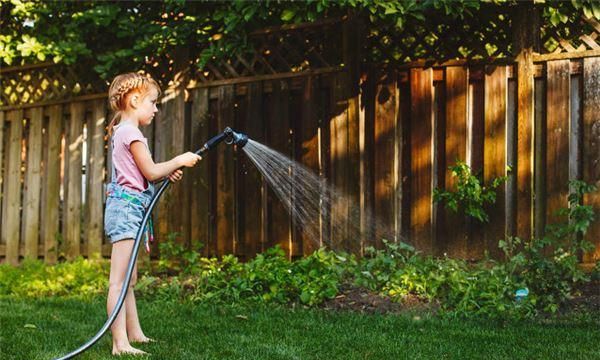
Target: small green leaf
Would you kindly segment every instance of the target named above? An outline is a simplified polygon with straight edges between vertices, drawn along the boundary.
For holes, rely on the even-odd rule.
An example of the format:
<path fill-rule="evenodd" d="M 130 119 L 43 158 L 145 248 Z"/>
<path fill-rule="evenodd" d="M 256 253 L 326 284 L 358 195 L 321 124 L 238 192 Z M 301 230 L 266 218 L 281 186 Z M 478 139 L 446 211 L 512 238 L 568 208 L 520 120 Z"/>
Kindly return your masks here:
<path fill-rule="evenodd" d="M 289 21 L 294 18 L 295 14 L 295 11 L 290 9 L 285 9 L 282 14 L 281 16 L 281 20 L 285 21 Z"/>

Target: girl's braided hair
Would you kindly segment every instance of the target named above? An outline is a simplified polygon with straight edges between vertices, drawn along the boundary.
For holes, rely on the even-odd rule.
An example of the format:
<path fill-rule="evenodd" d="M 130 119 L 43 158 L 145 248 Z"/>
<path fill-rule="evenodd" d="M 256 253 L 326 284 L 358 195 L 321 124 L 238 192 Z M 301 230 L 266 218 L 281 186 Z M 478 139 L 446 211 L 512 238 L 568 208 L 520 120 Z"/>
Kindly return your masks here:
<path fill-rule="evenodd" d="M 148 75 L 132 72 L 130 73 L 120 74 L 114 78 L 109 88 L 108 94 L 110 106 L 115 113 L 107 128 L 109 135 L 112 135 L 112 128 L 119 123 L 122 112 L 126 110 L 129 96 L 136 91 L 144 95 L 153 87 L 160 93 L 160 87 L 154 79 Z"/>

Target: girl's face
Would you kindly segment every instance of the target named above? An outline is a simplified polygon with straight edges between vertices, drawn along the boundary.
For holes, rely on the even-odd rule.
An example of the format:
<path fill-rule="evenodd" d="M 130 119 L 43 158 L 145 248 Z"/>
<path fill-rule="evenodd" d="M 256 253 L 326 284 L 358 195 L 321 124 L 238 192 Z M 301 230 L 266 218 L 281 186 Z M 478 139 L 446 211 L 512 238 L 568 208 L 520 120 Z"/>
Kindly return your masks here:
<path fill-rule="evenodd" d="M 145 126 L 150 125 L 155 114 L 158 110 L 156 105 L 158 97 L 158 91 L 156 88 L 152 87 L 141 99 L 136 109 L 136 113 L 140 125 Z"/>

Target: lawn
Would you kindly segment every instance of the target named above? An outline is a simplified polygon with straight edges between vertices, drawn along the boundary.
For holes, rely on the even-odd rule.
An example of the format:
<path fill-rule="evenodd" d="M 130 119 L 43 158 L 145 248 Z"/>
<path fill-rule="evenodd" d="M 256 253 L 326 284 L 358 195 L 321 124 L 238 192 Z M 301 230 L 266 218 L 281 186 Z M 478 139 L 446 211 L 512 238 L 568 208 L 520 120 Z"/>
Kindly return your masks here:
<path fill-rule="evenodd" d="M 141 300 L 139 306 L 142 324 L 147 334 L 160 342 L 139 346 L 155 359 L 420 359 L 600 359 L 600 317 L 589 315 L 583 317 L 548 321 L 526 321 L 508 324 L 495 321 L 453 320 L 411 315 L 368 315 L 350 312 L 264 307 L 203 306 L 170 302 L 153 302 Z M 27 300 L 5 297 L 0 299 L 0 359 L 51 359 L 63 355 L 79 346 L 95 333 L 105 319 L 104 300 L 100 298 L 89 301 L 60 298 L 35 299 Z M 110 336 L 105 336 L 80 359 L 110 359 Z"/>

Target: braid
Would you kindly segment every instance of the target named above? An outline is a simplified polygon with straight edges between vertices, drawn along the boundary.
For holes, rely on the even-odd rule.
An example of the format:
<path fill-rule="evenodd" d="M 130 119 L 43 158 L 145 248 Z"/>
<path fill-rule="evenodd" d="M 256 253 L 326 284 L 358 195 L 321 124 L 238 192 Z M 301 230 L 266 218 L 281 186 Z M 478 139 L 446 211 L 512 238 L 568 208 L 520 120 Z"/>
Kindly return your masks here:
<path fill-rule="evenodd" d="M 120 116 L 123 111 L 127 109 L 127 97 L 135 90 L 146 92 L 150 85 L 154 87 L 160 92 L 160 88 L 157 82 L 149 76 L 144 75 L 132 72 L 116 76 L 109 88 L 108 94 L 110 107 L 116 113 L 107 127 L 108 134 L 112 135 L 112 129 L 120 120 Z"/>

